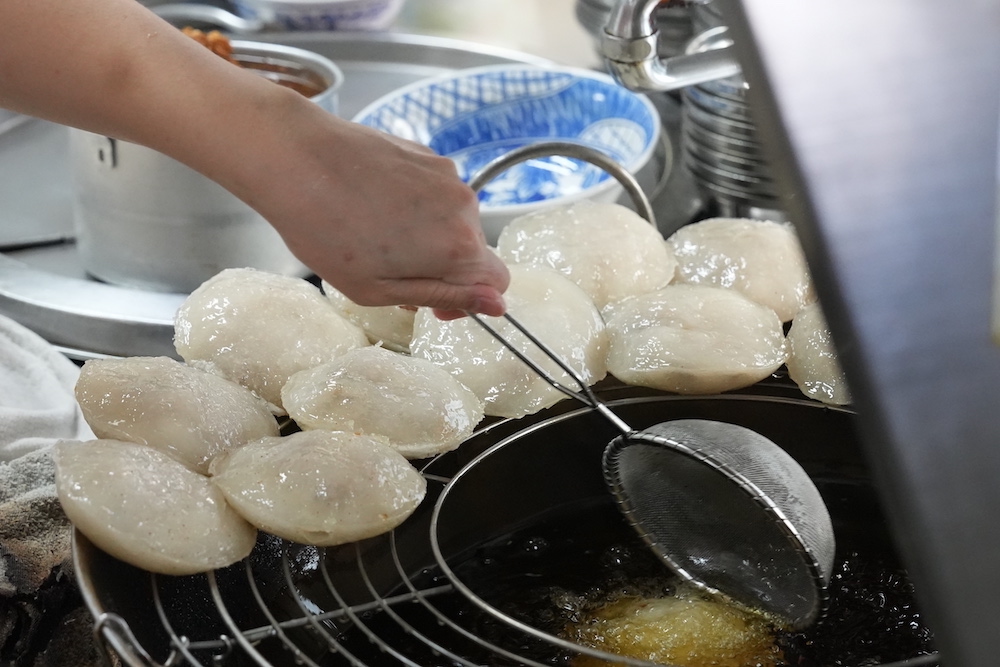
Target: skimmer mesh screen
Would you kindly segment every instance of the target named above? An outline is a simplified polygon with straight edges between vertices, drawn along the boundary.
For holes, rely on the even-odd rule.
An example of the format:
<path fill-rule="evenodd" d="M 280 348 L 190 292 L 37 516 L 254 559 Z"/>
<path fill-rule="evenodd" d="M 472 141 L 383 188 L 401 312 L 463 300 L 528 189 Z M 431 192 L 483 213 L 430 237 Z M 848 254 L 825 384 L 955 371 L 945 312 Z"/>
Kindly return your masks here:
<path fill-rule="evenodd" d="M 682 576 L 744 604 L 792 621 L 793 626 L 803 626 L 815 619 L 823 608 L 824 590 L 832 572 L 835 546 L 829 512 L 812 482 L 790 455 L 765 437 L 738 425 L 704 420 L 678 420 L 657 425 L 615 440 L 605 453 L 606 478 L 626 514 L 652 548 Z"/>

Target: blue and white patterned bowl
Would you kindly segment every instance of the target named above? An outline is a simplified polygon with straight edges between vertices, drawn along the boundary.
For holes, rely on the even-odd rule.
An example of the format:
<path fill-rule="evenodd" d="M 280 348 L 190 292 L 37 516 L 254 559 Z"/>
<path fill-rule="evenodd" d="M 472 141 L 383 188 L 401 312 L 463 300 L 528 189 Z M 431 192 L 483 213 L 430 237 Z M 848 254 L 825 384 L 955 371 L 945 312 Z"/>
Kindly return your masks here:
<path fill-rule="evenodd" d="M 591 146 L 610 156 L 635 175 L 650 161 L 660 135 L 660 119 L 654 105 L 645 97 L 624 89 L 609 76 L 576 68 L 507 64 L 468 69 L 420 81 L 392 92 L 364 108 L 353 119 L 360 123 L 428 146 L 436 152 L 452 159 L 466 182 L 491 160 L 521 146 L 560 139 Z M 621 195 L 621 185 L 601 168 L 566 156 L 533 159 L 512 167 L 480 190 L 480 212 L 487 238 L 493 243 L 503 226 L 513 218 L 542 208 L 584 199 L 614 201 Z"/>

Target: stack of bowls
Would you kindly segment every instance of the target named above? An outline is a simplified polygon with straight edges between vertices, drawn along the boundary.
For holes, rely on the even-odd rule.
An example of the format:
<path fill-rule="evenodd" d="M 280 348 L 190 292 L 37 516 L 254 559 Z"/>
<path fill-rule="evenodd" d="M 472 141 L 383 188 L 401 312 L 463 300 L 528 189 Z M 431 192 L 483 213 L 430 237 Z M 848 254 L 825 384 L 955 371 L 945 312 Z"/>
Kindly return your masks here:
<path fill-rule="evenodd" d="M 685 163 L 707 197 L 717 205 L 719 215 L 773 219 L 784 219 L 775 183 L 768 165 L 762 154 L 756 128 L 745 98 L 747 86 L 742 76 L 738 75 L 685 88 L 682 93 L 683 99 L 682 141 Z M 724 25 L 706 29 L 687 45 L 688 53 L 720 48 L 731 43 Z M 702 11 L 712 5 L 698 6 Z"/>
<path fill-rule="evenodd" d="M 693 30 L 695 35 L 699 35 L 707 30 L 724 25 L 724 21 L 720 10 L 713 0 L 698 0 L 692 2 L 690 10 Z"/>

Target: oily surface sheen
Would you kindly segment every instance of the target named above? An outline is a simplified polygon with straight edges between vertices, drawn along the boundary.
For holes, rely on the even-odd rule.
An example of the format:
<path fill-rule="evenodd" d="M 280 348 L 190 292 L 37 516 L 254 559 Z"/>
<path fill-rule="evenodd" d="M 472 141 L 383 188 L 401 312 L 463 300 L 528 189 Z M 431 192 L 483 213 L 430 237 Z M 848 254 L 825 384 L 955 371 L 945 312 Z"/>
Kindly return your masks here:
<path fill-rule="evenodd" d="M 608 315 L 608 330 L 610 334 L 609 371 L 622 382 L 686 394 L 716 393 L 748 386 L 768 376 L 783 364 L 787 356 L 781 322 L 771 309 L 751 301 L 738 292 L 721 288 L 692 285 L 671 285 L 659 291 L 620 303 Z"/>
<path fill-rule="evenodd" d="M 437 319 L 429 309 L 420 309 L 416 318 L 411 348 L 413 355 L 427 359 L 447 370 L 483 401 L 486 415 L 518 417 L 533 413 L 560 400 L 565 396 L 547 383 L 470 317 L 445 322 Z M 553 269 L 515 265 L 510 267 L 511 283 L 505 295 L 509 313 L 564 360 L 591 385 L 605 377 L 607 346 L 604 322 L 592 300 L 576 285 Z M 510 324 L 501 318 L 483 318 L 558 379 L 573 387 L 575 383 Z"/>
<path fill-rule="evenodd" d="M 389 531 L 410 515 L 424 497 L 427 482 L 407 460 L 383 441 L 372 437 L 334 431 L 306 431 L 279 438 L 265 438 L 223 455 L 212 462 L 213 480 L 236 510 L 255 526 L 272 534 L 298 543 L 328 546 L 357 541 Z"/>
<path fill-rule="evenodd" d="M 221 377 L 201 371 L 166 357 L 133 357 L 118 359 L 96 359 L 85 362 L 75 389 L 76 396 L 87 423 L 98 438 L 123 440 L 151 446 L 164 452 L 197 472 L 207 473 L 209 460 L 220 453 L 258 438 L 278 435 L 278 424 L 264 401 L 245 388 Z"/>
<path fill-rule="evenodd" d="M 789 375 L 805 395 L 829 404 L 844 405 L 851 402 L 851 397 L 845 376 L 840 365 L 833 340 L 820 305 L 816 302 L 804 308 L 798 313 L 793 321 L 787 337 L 789 353 L 787 364 Z"/>
<path fill-rule="evenodd" d="M 814 301 L 816 297 L 803 252 L 793 227 L 788 223 L 732 218 L 713 218 L 683 226 L 668 238 L 678 261 L 677 282 L 735 289 L 753 300 L 774 310 L 783 322 L 789 322 L 801 307 Z"/>
<path fill-rule="evenodd" d="M 380 344 L 392 350 L 404 352 L 408 351 L 413 329 L 413 324 L 416 308 L 405 306 L 362 306 L 355 303 L 338 290 L 324 281 L 322 285 L 324 293 L 341 314 L 364 331 L 371 343 Z"/>
<path fill-rule="evenodd" d="M 96 545 L 110 554 L 135 566 L 159 573 L 177 575 L 192 574 L 226 566 L 242 559 L 250 553 L 256 541 L 256 530 L 228 506 L 223 496 L 206 477 L 192 471 L 160 451 L 138 444 L 112 440 L 96 440 L 85 442 L 61 441 L 54 450 L 57 490 L 62 507 L 73 524 Z"/>
<path fill-rule="evenodd" d="M 568 206 L 558 207 L 523 216 L 514 220 L 501 232 L 497 244 L 499 255 L 510 264 L 526 264 L 551 267 L 561 272 L 582 288 L 592 299 L 599 309 L 610 303 L 658 289 L 668 284 L 673 278 L 677 263 L 672 251 L 656 228 L 632 211 L 620 205 L 585 201 Z"/>
<path fill-rule="evenodd" d="M 567 635 L 579 643 L 612 653 L 659 664 L 668 664 L 680 667 L 777 667 L 784 664 L 782 652 L 775 642 L 772 626 L 762 617 L 682 588 L 676 595 L 658 598 L 627 597 L 610 601 L 604 606 L 582 615 L 579 623 L 569 626 Z M 595 658 L 582 658 L 574 662 L 574 667 L 586 667 L 608 664 Z"/>
<path fill-rule="evenodd" d="M 318 289 L 304 280 L 248 269 L 227 269 L 205 282 L 188 297 L 178 311 L 175 322 L 175 347 L 182 358 L 193 365 L 215 372 L 248 388 L 280 409 L 280 390 L 289 377 L 297 371 L 316 366 L 350 350 L 367 345 L 368 341 L 362 330 L 342 317 Z"/>
<path fill-rule="evenodd" d="M 473 393 L 445 370 L 424 359 L 410 357 L 378 347 L 368 347 L 352 351 L 329 363 L 297 373 L 286 384 L 282 392 L 283 402 L 289 414 L 301 428 L 346 431 L 384 437 L 392 447 L 408 458 L 422 458 L 454 449 L 469 436 L 483 416 L 482 404 Z"/>

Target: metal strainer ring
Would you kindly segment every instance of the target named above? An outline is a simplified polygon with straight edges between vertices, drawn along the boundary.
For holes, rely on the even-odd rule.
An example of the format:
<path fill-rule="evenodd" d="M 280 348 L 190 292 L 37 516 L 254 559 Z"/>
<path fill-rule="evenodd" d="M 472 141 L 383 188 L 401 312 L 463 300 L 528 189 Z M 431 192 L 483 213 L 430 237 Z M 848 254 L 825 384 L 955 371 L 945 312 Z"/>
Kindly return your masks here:
<path fill-rule="evenodd" d="M 700 587 L 767 614 L 794 630 L 808 626 L 822 614 L 834 562 L 835 541 L 831 517 L 816 487 L 804 469 L 780 447 L 758 433 L 736 425 L 706 420 L 675 420 L 636 432 L 600 401 L 578 373 L 509 314 L 503 316 L 567 374 L 579 387 L 579 391 L 562 384 L 503 336 L 483 316 L 469 315 L 554 388 L 600 412 L 623 433 L 608 445 L 603 456 L 604 476 L 623 513 L 659 557 L 677 574 Z M 494 176 L 511 164 L 561 148 L 550 144 L 505 155 L 483 170 Z M 620 167 L 611 172 L 631 193 L 642 189 L 627 185 L 632 175 Z M 573 146 L 572 157 L 590 160 L 586 147 Z M 478 175 L 472 182 L 476 190 L 489 179 Z M 636 200 L 637 208 L 643 209 L 643 200 Z"/>
<path fill-rule="evenodd" d="M 648 198 L 637 181 L 627 170 L 614 160 L 600 151 L 585 145 L 566 141 L 545 141 L 526 145 L 504 154 L 490 162 L 472 176 L 468 184 L 470 188 L 477 192 L 491 180 L 514 165 L 532 159 L 551 156 L 562 156 L 582 160 L 605 170 L 621 184 L 632 200 L 639 215 L 655 227 L 656 223 L 653 210 Z"/>
<path fill-rule="evenodd" d="M 707 420 L 675 420 L 616 438 L 605 450 L 603 460 L 605 478 L 624 514 L 654 551 L 679 575 L 708 590 L 781 619 L 794 628 L 803 628 L 818 618 L 826 603 L 825 591 L 833 570 L 835 546 L 833 528 L 827 508 L 808 475 L 784 450 L 758 433 L 737 425 Z"/>

